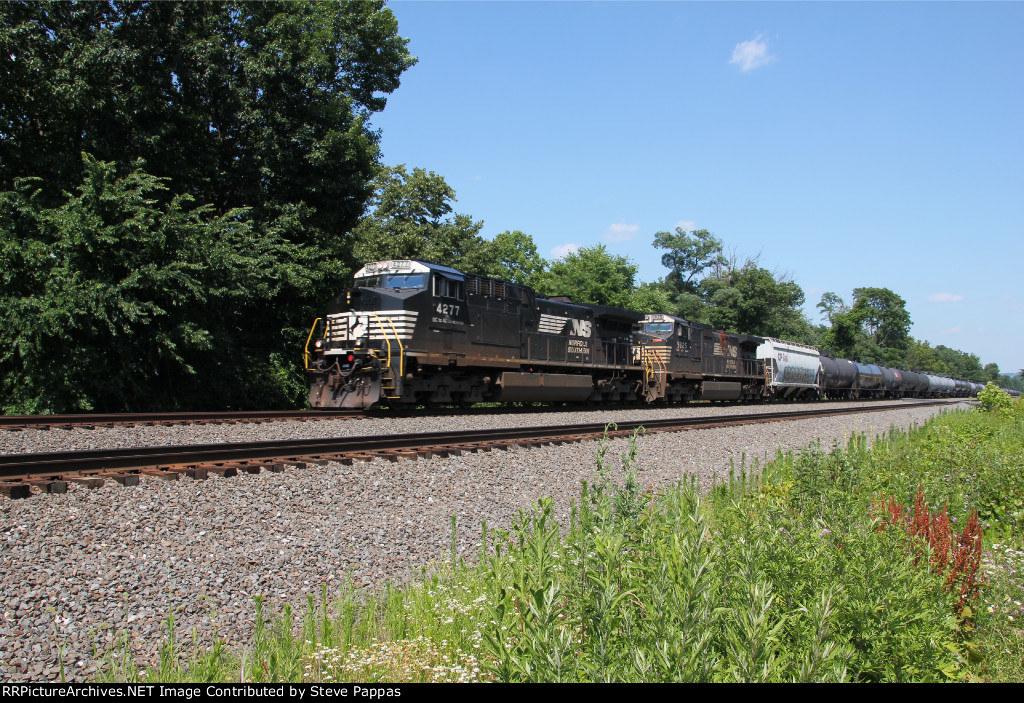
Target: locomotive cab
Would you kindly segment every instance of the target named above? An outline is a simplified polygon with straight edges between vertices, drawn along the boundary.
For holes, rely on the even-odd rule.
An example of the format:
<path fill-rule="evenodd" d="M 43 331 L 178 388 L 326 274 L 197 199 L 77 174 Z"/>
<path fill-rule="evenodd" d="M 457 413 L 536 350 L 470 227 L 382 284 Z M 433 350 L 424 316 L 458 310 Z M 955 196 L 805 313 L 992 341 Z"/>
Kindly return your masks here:
<path fill-rule="evenodd" d="M 319 319 L 311 331 L 306 350 L 306 369 L 311 377 L 309 402 L 311 407 L 366 408 L 384 399 L 399 400 L 403 397 L 402 385 L 408 360 L 409 344 L 427 317 L 451 322 L 462 313 L 458 302 L 462 294 L 462 274 L 446 267 L 409 260 L 392 260 L 368 263 L 354 275 L 353 287 L 329 302 L 322 326 Z"/>

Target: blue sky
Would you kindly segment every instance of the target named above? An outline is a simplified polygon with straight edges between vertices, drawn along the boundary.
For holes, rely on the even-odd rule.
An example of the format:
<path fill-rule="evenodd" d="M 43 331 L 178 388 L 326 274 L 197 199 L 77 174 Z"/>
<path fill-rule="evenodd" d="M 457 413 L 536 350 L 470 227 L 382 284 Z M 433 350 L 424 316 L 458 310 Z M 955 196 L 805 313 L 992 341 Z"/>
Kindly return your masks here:
<path fill-rule="evenodd" d="M 384 162 L 437 171 L 458 193 L 456 210 L 483 221 L 485 238 L 516 228 L 531 235 L 547 259 L 574 247 L 602 244 L 639 264 L 639 282 L 665 275 L 653 234 L 681 226 L 711 230 L 740 260 L 760 254 L 760 265 L 789 276 L 803 288 L 811 321 L 820 321 L 814 306 L 826 290 L 849 301 L 854 287 L 888 287 L 906 299 L 915 337 L 976 354 L 1009 373 L 1024 367 L 1024 76 L 1024 3 L 421 2 L 394 0 L 389 4 L 418 61 L 372 124 L 381 130 Z"/>

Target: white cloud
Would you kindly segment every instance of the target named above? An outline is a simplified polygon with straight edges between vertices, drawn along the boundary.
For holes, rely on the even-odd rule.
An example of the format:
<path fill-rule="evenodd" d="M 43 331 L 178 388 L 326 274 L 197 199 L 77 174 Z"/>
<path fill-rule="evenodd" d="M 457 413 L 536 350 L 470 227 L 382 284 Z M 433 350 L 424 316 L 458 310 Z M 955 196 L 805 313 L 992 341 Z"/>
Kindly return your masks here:
<path fill-rule="evenodd" d="M 676 223 L 676 227 L 682 229 L 683 231 L 690 232 L 696 230 L 696 225 L 694 221 L 686 220 L 681 220 Z"/>
<path fill-rule="evenodd" d="M 944 330 L 941 332 L 944 334 L 958 333 L 958 332 L 962 331 L 962 327 L 958 326 L 952 328 Z"/>
<path fill-rule="evenodd" d="M 636 237 L 639 231 L 639 225 L 630 225 L 624 222 L 610 225 L 604 236 L 604 241 L 611 242 L 619 242 L 632 240 Z"/>
<path fill-rule="evenodd" d="M 955 302 L 963 300 L 963 296 L 958 294 L 952 294 L 943 292 L 933 294 L 928 297 L 928 301 L 933 303 L 950 302 Z"/>
<path fill-rule="evenodd" d="M 557 259 L 562 258 L 571 253 L 579 251 L 580 245 L 575 243 L 568 243 L 554 247 L 550 250 L 553 257 Z"/>
<path fill-rule="evenodd" d="M 729 64 L 736 64 L 742 72 L 748 72 L 756 68 L 769 64 L 775 60 L 775 56 L 769 53 L 767 42 L 763 39 L 763 35 L 759 34 L 754 39 L 736 44 Z"/>

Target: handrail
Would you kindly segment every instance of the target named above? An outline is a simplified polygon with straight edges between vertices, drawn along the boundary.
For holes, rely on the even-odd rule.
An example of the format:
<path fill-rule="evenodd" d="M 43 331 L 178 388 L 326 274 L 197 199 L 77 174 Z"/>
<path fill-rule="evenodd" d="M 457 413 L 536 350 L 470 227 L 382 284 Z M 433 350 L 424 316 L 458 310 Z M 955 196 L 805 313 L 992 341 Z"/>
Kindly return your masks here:
<path fill-rule="evenodd" d="M 395 335 L 397 343 L 399 347 L 399 371 L 398 378 L 404 377 L 404 347 L 393 321 L 390 317 L 385 317 Z M 387 345 L 388 354 L 387 359 L 387 366 L 390 373 L 394 373 L 391 364 L 391 342 L 387 335 L 380 317 L 375 313 L 371 313 L 376 319 L 383 338 Z M 397 382 L 392 389 L 393 390 L 397 388 Z M 394 398 L 399 396 L 389 396 L 387 397 Z"/>
<path fill-rule="evenodd" d="M 395 326 L 391 317 L 385 317 L 391 327 L 396 337 L 396 341 L 399 346 L 399 377 L 404 377 L 404 345 L 402 344 L 400 336 Z"/>
<path fill-rule="evenodd" d="M 390 340 L 387 336 L 384 330 L 383 325 L 379 316 L 375 313 L 371 312 L 370 314 L 376 319 L 383 338 L 387 345 L 387 363 L 390 368 L 391 352 L 391 345 Z"/>
<path fill-rule="evenodd" d="M 655 381 L 660 392 L 664 392 L 667 382 L 668 371 L 666 361 L 662 359 L 660 354 L 655 353 L 651 350 L 653 349 L 641 344 L 641 362 L 644 369 L 645 380 L 648 385 L 651 381 Z"/>
<path fill-rule="evenodd" d="M 313 370 L 310 366 L 309 362 L 312 355 L 309 351 L 309 345 L 314 335 L 314 333 L 319 322 L 321 322 L 323 318 L 318 317 L 315 320 L 310 330 L 304 350 L 304 364 L 305 370 L 309 371 Z"/>

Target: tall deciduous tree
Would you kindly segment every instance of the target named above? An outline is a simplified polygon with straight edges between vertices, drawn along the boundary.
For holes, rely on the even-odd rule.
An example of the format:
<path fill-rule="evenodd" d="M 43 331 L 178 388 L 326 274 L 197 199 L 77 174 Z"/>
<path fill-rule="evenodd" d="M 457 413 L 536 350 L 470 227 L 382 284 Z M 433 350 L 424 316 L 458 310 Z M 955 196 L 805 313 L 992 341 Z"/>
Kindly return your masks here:
<path fill-rule="evenodd" d="M 289 229 L 299 242 L 333 239 L 351 227 L 361 214 L 378 157 L 377 135 L 364 124 L 371 112 L 384 108 L 384 95 L 397 88 L 400 74 L 413 63 L 393 16 L 380 2 L 286 3 L 45 2 L 0 5 L 0 70 L 4 99 L 0 111 L 0 180 L 7 188 L 16 176 L 43 177 L 42 196 L 59 199 L 80 182 L 82 151 L 117 164 L 123 175 L 142 157 L 153 175 L 170 178 L 167 199 L 183 191 L 223 212 L 236 207 L 251 207 L 255 219 L 290 219 L 301 202 L 302 226 Z"/>
<path fill-rule="evenodd" d="M 743 266 L 726 270 L 720 275 L 707 277 L 701 283 L 701 291 L 707 304 L 708 322 L 718 328 L 743 333 L 776 337 L 799 342 L 809 341 L 810 327 L 800 309 L 804 301 L 803 291 L 796 283 L 758 266 L 756 260 L 748 260 Z"/>
<path fill-rule="evenodd" d="M 853 290 L 854 304 L 852 310 L 861 314 L 861 321 L 868 333 L 874 337 L 875 341 L 880 347 L 904 351 L 909 343 L 909 332 L 911 320 L 903 299 L 888 288 L 859 288 Z"/>
<path fill-rule="evenodd" d="M 484 242 L 478 234 L 484 223 L 454 212 L 455 192 L 440 175 L 416 167 L 410 174 L 404 165 L 382 169 L 376 180 L 370 212 L 360 220 L 353 232 L 353 253 L 357 262 L 391 259 L 419 259 L 476 272 L 483 271 L 488 262 Z"/>
<path fill-rule="evenodd" d="M 627 257 L 610 254 L 602 244 L 591 247 L 584 247 L 550 263 L 548 270 L 535 277 L 537 291 L 552 296 L 566 296 L 577 302 L 592 303 L 623 307 L 627 306 L 635 286 L 636 265 Z"/>
<path fill-rule="evenodd" d="M 674 233 L 662 231 L 655 234 L 653 247 L 667 250 L 662 256 L 662 263 L 669 271 L 666 281 L 680 291 L 696 294 L 701 275 L 704 271 L 726 265 L 726 259 L 723 254 L 722 242 L 705 229 L 689 231 L 677 226 Z"/>
<path fill-rule="evenodd" d="M 157 407 L 213 407 L 239 404 L 248 399 L 273 404 L 282 402 L 282 388 L 253 370 L 274 374 L 274 359 L 253 359 L 247 373 L 234 372 L 230 362 L 244 359 L 236 328 L 242 304 L 273 299 L 285 281 L 309 275 L 297 262 L 297 246 L 257 231 L 239 210 L 216 216 L 209 205 L 197 207 L 186 194 L 165 203 L 166 185 L 140 168 L 118 178 L 114 163 L 85 160 L 82 184 L 67 202 L 50 208 L 42 204 L 38 179 L 20 181 L 16 190 L 0 194 L 0 375 L 4 412 L 31 413 L 68 410 L 142 410 Z M 208 366 L 223 370 L 210 376 Z"/>
<path fill-rule="evenodd" d="M 481 272 L 487 275 L 524 284 L 531 285 L 536 276 L 543 272 L 547 264 L 539 254 L 536 245 L 531 236 L 519 231 L 520 230 L 501 232 L 486 244 L 487 259 L 485 267 Z"/>
<path fill-rule="evenodd" d="M 927 340 L 915 340 L 911 341 L 906 354 L 903 366 L 909 370 L 927 373 L 946 374 L 950 371 L 936 353 Z"/>
<path fill-rule="evenodd" d="M 194 242 L 180 244 L 182 253 L 215 245 L 224 264 L 196 263 L 220 272 L 221 278 L 196 278 L 199 294 L 190 308 L 194 343 L 170 335 L 176 350 L 190 346 L 192 356 L 181 355 L 197 382 L 154 391 L 149 401 L 123 399 L 123 407 L 169 403 L 184 407 L 283 404 L 300 399 L 301 373 L 295 362 L 310 320 L 343 282 L 351 264 L 346 234 L 362 215 L 379 162 L 378 136 L 366 123 L 412 62 L 392 14 L 379 2 L 296 3 L 10 2 L 0 5 L 0 190 L 11 205 L 4 246 L 41 247 L 64 275 L 67 242 L 104 241 L 105 271 L 83 267 L 75 279 L 75 289 L 114 290 L 138 318 L 111 338 L 109 348 L 83 330 L 107 325 L 103 305 L 85 305 L 78 313 L 78 355 L 111 372 L 147 374 L 146 364 L 128 370 L 113 363 L 148 344 L 164 344 L 146 336 L 171 314 L 149 288 L 117 284 L 112 273 L 165 268 L 151 246 L 133 251 L 135 224 L 147 233 L 151 219 L 188 222 L 192 214 L 218 235 L 212 243 L 198 227 L 160 226 Z M 17 309 L 66 309 L 59 288 L 45 279 L 46 263 L 39 255 L 32 262 L 14 257 L 5 302 Z M 67 410 L 89 406 L 117 410 L 116 397 L 82 389 L 38 389 L 42 409 Z M 0 375 L 20 389 L 36 383 L 10 354 L 0 359 Z M 17 349 L 45 347 L 44 326 L 33 341 L 18 331 Z M 7 324 L 0 332 L 0 348 L 16 344 Z M 146 380 L 154 385 L 169 384 L 167 370 Z M 104 182 L 103 197 L 90 196 Z M 134 381 L 111 379 L 127 388 Z M 62 354 L 57 364 L 73 363 Z"/>
<path fill-rule="evenodd" d="M 833 292 L 825 292 L 816 307 L 822 310 L 822 315 L 831 323 L 833 323 L 835 315 L 850 312 L 842 298 Z"/>
<path fill-rule="evenodd" d="M 818 306 L 827 314 L 832 326 L 822 337 L 822 344 L 836 353 L 867 362 L 895 366 L 903 365 L 911 348 L 909 332 L 911 321 L 902 298 L 888 288 L 858 288 L 853 291 L 853 305 L 848 309 L 839 296 L 826 292 Z M 922 358 L 922 363 L 931 363 L 928 359 Z"/>

